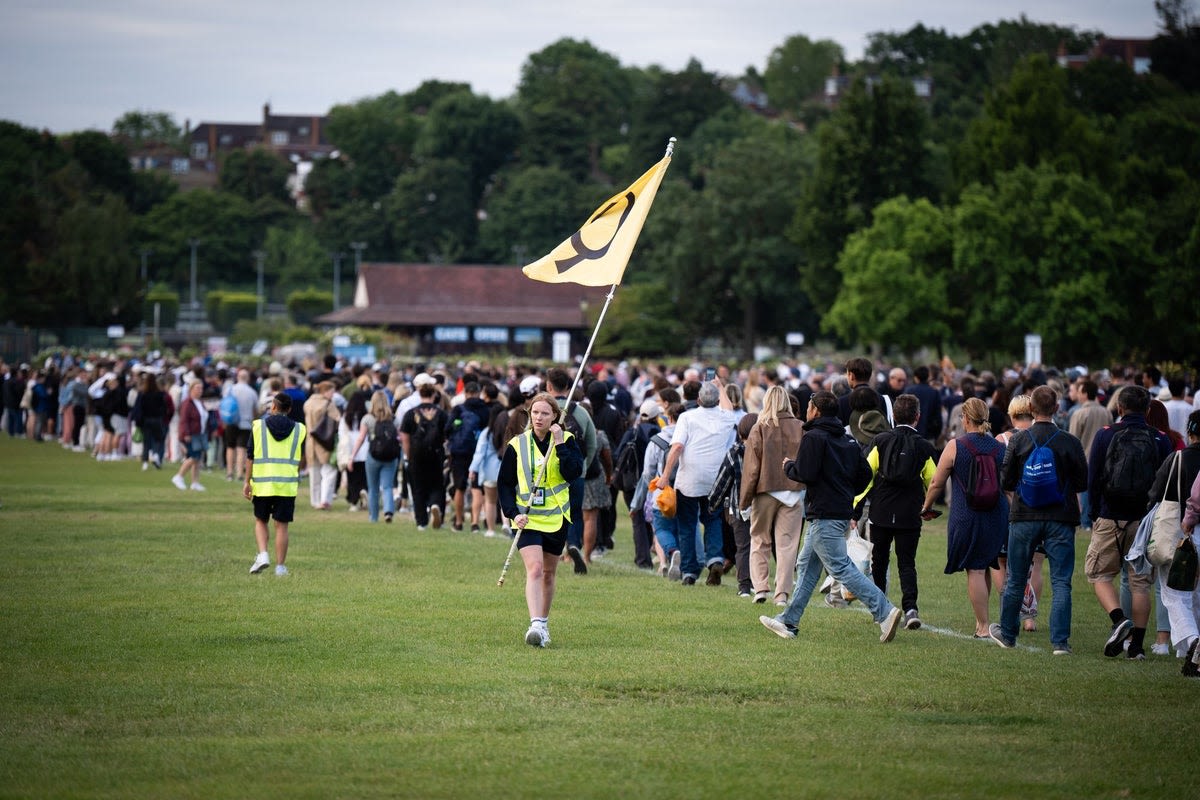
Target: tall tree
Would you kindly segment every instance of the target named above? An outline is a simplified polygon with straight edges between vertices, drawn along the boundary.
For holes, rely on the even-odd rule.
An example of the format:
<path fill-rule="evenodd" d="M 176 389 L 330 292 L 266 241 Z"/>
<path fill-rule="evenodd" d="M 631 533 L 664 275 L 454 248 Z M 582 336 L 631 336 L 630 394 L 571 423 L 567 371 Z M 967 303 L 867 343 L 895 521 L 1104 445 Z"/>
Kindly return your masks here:
<path fill-rule="evenodd" d="M 364 99 L 349 105 L 337 105 L 330 111 L 327 132 L 330 140 L 348 160 L 356 196 L 372 200 L 381 199 L 390 192 L 399 174 L 413 164 L 413 149 L 420 131 L 420 119 L 411 112 L 407 98 L 394 92 L 388 92 L 377 97 Z"/>
<path fill-rule="evenodd" d="M 225 284 L 249 285 L 255 280 L 251 252 L 261 244 L 267 226 L 256 216 L 254 206 L 239 196 L 226 192 L 195 190 L 176 195 L 153 209 L 137 222 L 136 244 L 154 249 L 155 256 L 151 264 L 151 280 L 172 284 L 186 299 L 190 285 L 190 239 L 198 239 L 197 277 L 200 291 Z"/>
<path fill-rule="evenodd" d="M 521 134 L 518 116 L 507 105 L 467 91 L 461 91 L 441 96 L 431 107 L 415 148 L 421 158 L 454 159 L 465 165 L 469 170 L 473 196 L 477 204 L 493 174 L 508 161 L 514 158 Z"/>
<path fill-rule="evenodd" d="M 134 110 L 127 112 L 114 122 L 112 133 L 128 147 L 134 149 L 152 145 L 159 145 L 175 148 L 183 148 L 183 132 L 169 113 Z"/>
<path fill-rule="evenodd" d="M 219 174 L 219 187 L 224 191 L 233 193 L 251 202 L 264 198 L 271 198 L 287 204 L 291 199 L 287 184 L 291 170 L 285 160 L 275 153 L 264 148 L 257 148 L 248 150 L 242 149 L 231 151 L 225 158 Z"/>
<path fill-rule="evenodd" d="M 763 76 L 764 84 L 771 106 L 776 109 L 797 113 L 810 98 L 822 90 L 825 80 L 844 59 L 843 47 L 831 40 L 823 39 L 814 42 L 803 35 L 798 34 L 789 37 L 771 52 Z"/>
<path fill-rule="evenodd" d="M 598 50 L 589 42 L 564 38 L 529 56 L 522 68 L 517 95 L 518 110 L 524 125 L 523 158 L 532 164 L 559 166 L 579 178 L 604 178 L 599 168 L 604 147 L 621 142 L 623 127 L 629 123 L 631 80 L 615 56 Z"/>
<path fill-rule="evenodd" d="M 387 201 L 388 212 L 392 221 L 392 235 L 400 258 L 406 261 L 455 263 L 472 253 L 476 242 L 476 208 L 472 193 L 469 170 L 455 159 L 429 160 L 399 176 Z"/>
<path fill-rule="evenodd" d="M 480 224 L 480 256 L 491 263 L 528 263 L 551 250 L 578 228 L 595 206 L 586 204 L 576 183 L 567 172 L 556 167 L 531 166 L 526 168 L 506 171 L 500 175 L 487 200 L 486 217 Z"/>
<path fill-rule="evenodd" d="M 805 262 L 801 272 L 801 284 L 820 314 L 824 314 L 836 299 L 841 276 L 834 267 L 848 235 L 870 224 L 872 211 L 881 201 L 902 194 L 914 199 L 930 196 L 933 186 L 928 172 L 930 161 L 925 134 L 928 119 L 909 82 L 887 77 L 872 86 L 862 79 L 855 80 L 835 114 L 817 130 L 819 155 L 816 170 L 805 188 L 789 235 L 802 247 Z"/>
<path fill-rule="evenodd" d="M 874 210 L 872 226 L 851 235 L 836 265 L 843 278 L 838 297 L 823 322 L 823 327 L 851 343 L 890 345 L 910 355 L 926 345 L 941 352 L 944 342 L 950 337 L 953 311 L 948 302 L 948 281 L 952 265 L 953 242 L 949 215 L 922 198 L 914 202 L 903 196 L 885 201 Z"/>

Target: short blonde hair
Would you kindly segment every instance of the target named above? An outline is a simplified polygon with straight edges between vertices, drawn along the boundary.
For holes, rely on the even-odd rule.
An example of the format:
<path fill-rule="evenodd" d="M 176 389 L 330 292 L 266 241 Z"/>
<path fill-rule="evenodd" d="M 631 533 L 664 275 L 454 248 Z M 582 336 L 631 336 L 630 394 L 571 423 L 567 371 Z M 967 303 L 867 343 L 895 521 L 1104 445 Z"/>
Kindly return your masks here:
<path fill-rule="evenodd" d="M 1033 418 L 1032 403 L 1031 399 L 1029 395 L 1018 395 L 1013 397 L 1008 406 L 1007 412 L 1010 418 L 1025 417 Z"/>

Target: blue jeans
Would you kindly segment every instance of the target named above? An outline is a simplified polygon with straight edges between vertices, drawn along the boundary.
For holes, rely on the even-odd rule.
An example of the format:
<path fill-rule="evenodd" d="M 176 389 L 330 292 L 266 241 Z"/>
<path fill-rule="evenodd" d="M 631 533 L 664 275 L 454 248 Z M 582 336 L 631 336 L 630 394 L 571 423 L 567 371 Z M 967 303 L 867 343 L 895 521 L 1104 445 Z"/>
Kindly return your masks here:
<path fill-rule="evenodd" d="M 681 556 L 681 570 L 684 577 L 698 577 L 703 567 L 724 562 L 722 520 L 720 510 L 713 512 L 708 509 L 707 497 L 692 497 L 676 492 L 676 516 L 678 543 Z M 704 563 L 699 562 L 698 552 L 700 548 L 700 528 L 703 524 L 703 539 Z"/>
<path fill-rule="evenodd" d="M 822 566 L 867 606 L 876 622 L 883 622 L 895 607 L 870 579 L 851 562 L 846 551 L 846 534 L 850 520 L 826 519 L 808 519 L 804 538 L 797 560 L 796 587 L 787 606 L 776 618 L 790 626 L 797 626 L 820 578 Z"/>
<path fill-rule="evenodd" d="M 1089 492 L 1078 492 L 1078 498 L 1080 510 L 1080 526 L 1089 529 L 1092 525 L 1091 508 Z"/>
<path fill-rule="evenodd" d="M 653 529 L 655 537 L 668 559 L 671 553 L 679 549 L 677 537 L 678 531 L 677 518 L 666 518 L 656 508 L 653 512 Z"/>
<path fill-rule="evenodd" d="M 567 538 L 568 544 L 582 550 L 583 546 L 583 502 L 586 479 L 582 476 L 569 482 L 569 497 L 571 520 Z"/>
<path fill-rule="evenodd" d="M 378 461 L 368 454 L 366 461 L 366 475 L 368 491 L 368 499 L 369 521 L 378 522 L 380 507 L 379 499 L 381 491 L 383 495 L 383 509 L 386 514 L 394 514 L 394 495 L 392 490 L 395 485 L 398 465 L 398 458 L 390 461 Z"/>
<path fill-rule="evenodd" d="M 1001 599 L 1000 627 L 1002 638 L 1009 642 L 1015 642 L 1019 632 L 1019 615 L 1035 546 L 1039 544 L 1044 548 L 1049 566 L 1052 593 L 1052 603 L 1049 621 L 1051 645 L 1068 645 L 1071 630 L 1072 580 L 1075 561 L 1075 536 L 1074 527 L 1065 523 L 1052 521 L 1010 521 L 1008 547 L 1007 576 Z"/>

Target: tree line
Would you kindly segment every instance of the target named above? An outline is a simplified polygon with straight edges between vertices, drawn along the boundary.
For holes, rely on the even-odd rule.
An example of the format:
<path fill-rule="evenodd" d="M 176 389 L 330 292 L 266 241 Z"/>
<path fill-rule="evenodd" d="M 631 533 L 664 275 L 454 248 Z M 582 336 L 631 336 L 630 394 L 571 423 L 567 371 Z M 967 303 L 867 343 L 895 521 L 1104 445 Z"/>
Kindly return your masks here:
<path fill-rule="evenodd" d="M 326 132 L 340 155 L 315 162 L 306 184 L 308 210 L 297 211 L 286 189 L 290 166 L 267 150 L 235 151 L 221 158 L 217 190 L 180 191 L 159 172 L 132 171 L 128 155 L 140 145 L 180 138 L 169 114 L 130 112 L 109 133 L 92 131 L 56 136 L 0 121 L 0 319 L 32 326 L 136 324 L 149 283 L 186 290 L 194 241 L 205 289 L 247 288 L 255 283 L 255 250 L 262 251 L 268 292 L 276 302 L 295 289 L 330 285 L 332 258 L 340 253 L 347 281 L 353 274 L 349 243 L 363 242 L 365 260 L 513 264 L 531 262 L 569 235 L 598 204 L 658 160 L 671 135 L 680 143 L 598 345 L 605 354 L 687 354 L 712 337 L 738 344 L 748 359 L 755 344 L 779 342 L 788 331 L 906 353 L 950 349 L 977 359 L 1011 360 L 1028 332 L 1042 333 L 1047 360 L 1062 363 L 1129 356 L 1194 362 L 1200 324 L 1191 308 L 1200 249 L 1200 29 L 1184 0 L 1162 0 L 1149 75 L 1103 58 L 1066 70 L 1054 61 L 1059 49 L 1085 54 L 1103 34 L 1019 19 L 983 25 L 961 37 L 926 27 L 872 34 L 862 61 L 848 62 L 837 43 L 791 35 L 769 54 L 764 70 L 722 77 L 693 60 L 680 72 L 628 66 L 585 41 L 564 38 L 527 57 L 515 95 L 499 101 L 474 93 L 467 84 L 436 81 L 333 107 Z M 734 88 L 767 95 L 766 109 L 735 103 Z M 822 97 L 825 80 L 846 75 L 835 106 Z M 930 82 L 932 94 L 918 98 L 913 79 Z"/>

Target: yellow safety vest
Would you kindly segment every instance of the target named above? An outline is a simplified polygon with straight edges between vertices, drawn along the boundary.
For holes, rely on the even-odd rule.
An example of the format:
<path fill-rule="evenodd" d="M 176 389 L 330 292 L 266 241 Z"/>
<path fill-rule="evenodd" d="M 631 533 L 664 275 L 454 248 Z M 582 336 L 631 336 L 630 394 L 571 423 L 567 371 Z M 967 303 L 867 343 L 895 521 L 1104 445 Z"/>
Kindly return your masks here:
<path fill-rule="evenodd" d="M 256 419 L 252 424 L 251 438 L 253 446 L 250 481 L 253 495 L 258 496 L 284 496 L 295 497 L 298 493 L 301 446 L 306 435 L 306 428 L 302 423 L 296 423 L 290 435 L 282 441 L 276 440 L 266 428 L 264 419 Z"/>
<path fill-rule="evenodd" d="M 543 532 L 558 532 L 562 527 L 564 520 L 570 523 L 569 485 L 562 476 L 555 447 L 552 440 L 546 456 L 548 460 L 540 482 L 535 488 L 534 481 L 543 456 L 537 449 L 531 430 L 512 438 L 509 444 L 517 454 L 517 499 L 520 510 L 525 512 L 528 518 L 527 529 Z M 544 501 L 542 505 L 532 505 L 533 490 L 538 487 L 544 489 Z M 564 432 L 564 441 L 569 440 L 573 435 L 569 432 Z"/>

